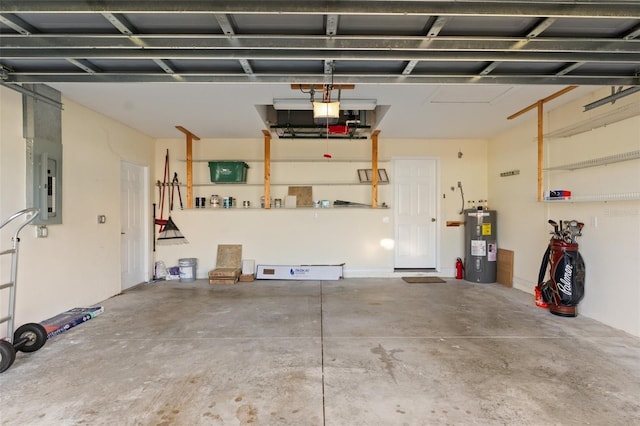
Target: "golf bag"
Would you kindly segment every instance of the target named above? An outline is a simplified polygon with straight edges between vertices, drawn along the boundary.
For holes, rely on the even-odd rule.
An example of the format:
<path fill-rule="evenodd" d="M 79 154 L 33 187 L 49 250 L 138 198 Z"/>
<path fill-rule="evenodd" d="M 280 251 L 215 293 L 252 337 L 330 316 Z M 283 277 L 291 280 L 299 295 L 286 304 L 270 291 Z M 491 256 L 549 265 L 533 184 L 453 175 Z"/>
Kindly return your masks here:
<path fill-rule="evenodd" d="M 548 305 L 550 312 L 556 315 L 573 317 L 577 316 L 577 306 L 584 296 L 585 266 L 584 261 L 578 250 L 579 244 L 552 237 L 542 260 L 538 280 L 538 286 L 544 300 Z M 550 274 L 550 280 L 544 281 L 548 266 Z"/>

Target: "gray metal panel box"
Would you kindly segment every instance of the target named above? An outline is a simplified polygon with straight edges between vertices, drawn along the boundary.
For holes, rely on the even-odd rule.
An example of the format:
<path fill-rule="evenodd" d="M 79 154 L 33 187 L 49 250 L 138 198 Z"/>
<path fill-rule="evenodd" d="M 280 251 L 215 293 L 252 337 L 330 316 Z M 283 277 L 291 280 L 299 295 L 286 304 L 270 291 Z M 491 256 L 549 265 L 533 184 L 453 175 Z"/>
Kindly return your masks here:
<path fill-rule="evenodd" d="M 26 199 L 28 206 L 39 208 L 40 213 L 33 223 L 38 225 L 49 224 L 62 224 L 62 150 L 60 92 L 45 85 L 39 84 L 31 85 L 25 83 L 23 95 L 23 135 L 26 141 Z"/>

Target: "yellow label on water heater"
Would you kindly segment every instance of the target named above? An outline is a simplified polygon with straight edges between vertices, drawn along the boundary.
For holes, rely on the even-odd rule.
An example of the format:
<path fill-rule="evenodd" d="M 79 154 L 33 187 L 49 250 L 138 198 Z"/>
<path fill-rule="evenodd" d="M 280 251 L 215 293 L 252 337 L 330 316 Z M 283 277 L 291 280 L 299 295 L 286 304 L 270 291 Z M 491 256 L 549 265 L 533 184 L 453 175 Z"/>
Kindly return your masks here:
<path fill-rule="evenodd" d="M 491 223 L 482 223 L 482 235 L 485 236 L 490 235 L 492 234 L 491 229 Z"/>

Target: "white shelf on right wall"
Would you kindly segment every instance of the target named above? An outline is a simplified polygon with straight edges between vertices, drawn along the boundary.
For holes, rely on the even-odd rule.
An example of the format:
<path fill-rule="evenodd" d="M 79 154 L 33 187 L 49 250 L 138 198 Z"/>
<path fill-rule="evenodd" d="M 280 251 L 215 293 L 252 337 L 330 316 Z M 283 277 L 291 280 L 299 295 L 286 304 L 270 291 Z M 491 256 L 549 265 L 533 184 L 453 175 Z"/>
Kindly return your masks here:
<path fill-rule="evenodd" d="M 584 168 L 601 166 L 631 160 L 640 159 L 640 150 L 635 150 L 627 152 L 583 161 L 545 168 L 546 171 L 563 170 L 576 170 Z"/>
<path fill-rule="evenodd" d="M 640 200 L 640 192 L 627 192 L 623 193 L 612 193 L 600 194 L 574 195 L 569 199 L 545 199 L 544 202 L 551 203 L 570 203 L 593 202 L 602 202 L 625 201 Z"/>
<path fill-rule="evenodd" d="M 552 203 L 569 203 L 614 202 L 640 200 L 640 133 L 640 102 L 634 102 L 629 105 L 597 115 L 593 115 L 580 126 L 570 126 L 547 134 L 547 146 L 545 150 L 544 187 L 546 191 L 543 202 Z M 571 196 L 564 199 L 551 199 L 547 197 L 549 191 L 564 191 L 570 191 Z"/>

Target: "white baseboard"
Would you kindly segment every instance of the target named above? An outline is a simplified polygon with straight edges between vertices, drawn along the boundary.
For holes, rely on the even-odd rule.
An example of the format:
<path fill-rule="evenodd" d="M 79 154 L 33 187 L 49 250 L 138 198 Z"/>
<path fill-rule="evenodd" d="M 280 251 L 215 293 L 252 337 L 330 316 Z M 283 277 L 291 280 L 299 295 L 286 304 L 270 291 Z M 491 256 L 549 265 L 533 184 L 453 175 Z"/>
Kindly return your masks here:
<path fill-rule="evenodd" d="M 395 271 L 392 269 L 387 268 L 383 269 L 352 269 L 344 267 L 344 278 L 396 278 L 406 276 L 437 276 L 445 278 L 453 278 L 455 275 L 455 271 L 453 268 L 449 268 L 438 271 L 423 272 L 417 271 Z"/>

